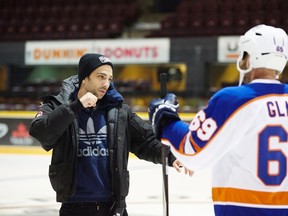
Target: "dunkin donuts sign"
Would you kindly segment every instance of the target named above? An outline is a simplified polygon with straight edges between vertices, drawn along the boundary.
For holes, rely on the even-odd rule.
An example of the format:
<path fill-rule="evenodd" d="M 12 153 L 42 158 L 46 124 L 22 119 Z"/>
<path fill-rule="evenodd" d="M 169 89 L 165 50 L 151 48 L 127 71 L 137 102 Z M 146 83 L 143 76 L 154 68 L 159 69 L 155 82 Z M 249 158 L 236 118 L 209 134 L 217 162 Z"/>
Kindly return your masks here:
<path fill-rule="evenodd" d="M 42 41 L 28 41 L 25 45 L 25 65 L 73 65 L 77 64 L 81 56 L 86 53 L 90 52 L 104 54 L 115 64 L 134 64 L 157 63 L 168 63 L 170 60 L 170 40 L 167 38 L 163 38 L 159 39 L 133 39 L 105 40 L 88 40 Z"/>

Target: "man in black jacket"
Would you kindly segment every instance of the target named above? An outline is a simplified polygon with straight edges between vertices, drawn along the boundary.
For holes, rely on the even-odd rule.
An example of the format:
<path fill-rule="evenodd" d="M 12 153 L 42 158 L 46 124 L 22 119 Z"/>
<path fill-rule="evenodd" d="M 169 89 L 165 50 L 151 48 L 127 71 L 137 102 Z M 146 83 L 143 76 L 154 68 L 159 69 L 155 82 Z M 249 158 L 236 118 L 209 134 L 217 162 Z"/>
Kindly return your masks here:
<path fill-rule="evenodd" d="M 127 215 L 125 200 L 129 189 L 129 172 L 127 168 L 130 151 L 140 158 L 155 163 L 161 163 L 161 143 L 156 139 L 151 126 L 131 111 L 130 107 L 124 103 L 124 99 L 116 90 L 112 82 L 113 76 L 113 66 L 110 60 L 103 55 L 92 53 L 87 53 L 80 58 L 78 75 L 70 77 L 63 81 L 61 92 L 56 96 L 50 95 L 42 98 L 42 103 L 36 116 L 32 121 L 30 129 L 30 135 L 37 139 L 46 151 L 53 149 L 51 164 L 49 168 L 49 176 L 52 187 L 56 191 L 57 201 L 62 203 L 60 210 L 60 216 L 118 216 Z M 174 166 L 177 171 L 181 170 L 181 164 L 169 152 L 168 161 L 169 166 Z M 193 174 L 185 169 L 185 173 Z"/>

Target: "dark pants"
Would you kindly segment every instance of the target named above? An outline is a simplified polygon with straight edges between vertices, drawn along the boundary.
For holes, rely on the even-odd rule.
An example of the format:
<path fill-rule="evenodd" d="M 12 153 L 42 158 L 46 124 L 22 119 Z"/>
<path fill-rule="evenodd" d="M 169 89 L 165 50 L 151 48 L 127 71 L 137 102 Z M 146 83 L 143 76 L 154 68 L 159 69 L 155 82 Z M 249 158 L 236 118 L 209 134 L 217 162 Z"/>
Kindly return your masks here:
<path fill-rule="evenodd" d="M 94 203 L 80 202 L 82 203 L 62 203 L 59 213 L 60 216 L 112 216 L 112 203 L 102 203 L 98 202 Z"/>

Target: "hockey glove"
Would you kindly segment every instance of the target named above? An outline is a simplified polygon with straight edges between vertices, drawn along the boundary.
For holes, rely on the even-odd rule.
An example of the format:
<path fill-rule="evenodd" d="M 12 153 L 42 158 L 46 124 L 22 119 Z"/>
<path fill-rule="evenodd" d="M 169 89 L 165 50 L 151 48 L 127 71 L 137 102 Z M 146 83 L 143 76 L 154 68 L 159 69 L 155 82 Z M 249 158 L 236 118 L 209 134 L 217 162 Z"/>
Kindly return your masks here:
<path fill-rule="evenodd" d="M 148 110 L 149 116 L 149 120 L 152 125 L 153 128 L 157 139 L 160 139 L 162 134 L 162 130 L 163 128 L 168 122 L 180 120 L 178 113 L 177 114 L 179 105 L 177 98 L 175 94 L 169 93 L 162 99 L 163 98 L 157 98 L 152 100 L 149 106 Z"/>

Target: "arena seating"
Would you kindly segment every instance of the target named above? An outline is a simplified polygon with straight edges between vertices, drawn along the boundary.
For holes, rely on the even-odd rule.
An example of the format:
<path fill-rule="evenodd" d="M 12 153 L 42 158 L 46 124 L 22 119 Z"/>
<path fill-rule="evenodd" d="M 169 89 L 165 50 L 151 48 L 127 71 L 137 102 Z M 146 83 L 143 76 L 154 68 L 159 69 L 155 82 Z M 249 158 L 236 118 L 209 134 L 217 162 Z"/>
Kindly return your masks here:
<path fill-rule="evenodd" d="M 137 22 L 143 11 L 139 1 L 127 0 L 43 0 L 0 0 L 0 41 L 12 40 L 12 41 L 56 39 L 116 38 L 122 36 L 124 31 L 132 26 Z M 153 30 L 143 37 L 183 37 L 206 36 L 229 35 L 238 35 L 254 25 L 261 23 L 276 25 L 287 30 L 288 20 L 287 9 L 288 11 L 288 0 L 230 0 L 181 0 L 172 12 L 171 11 L 161 20 L 154 20 L 161 24 L 161 29 Z M 168 4 L 168 2 L 162 1 L 162 4 Z"/>
<path fill-rule="evenodd" d="M 180 37 L 208 36 L 231 35 L 237 35 L 241 34 L 251 27 L 258 24 L 264 23 L 281 27 L 286 30 L 288 30 L 288 17 L 287 13 L 288 5 L 288 0 L 222 0 L 182 0 L 176 9 L 175 13 L 167 15 L 161 22 L 161 29 L 153 31 L 146 35 L 146 37 Z"/>
<path fill-rule="evenodd" d="M 101 39 L 122 37 L 125 30 L 132 28 L 136 22 L 140 22 L 139 17 L 146 16 L 143 9 L 138 0 L 26 0 L 0 0 L 0 42 L 15 41 L 38 40 L 47 40 L 88 39 Z M 240 35 L 254 25 L 264 23 L 281 27 L 288 32 L 288 0 L 282 0 L 184 0 L 180 1 L 172 12 L 170 7 L 167 13 L 167 8 L 153 12 L 162 14 L 161 19 L 154 21 L 160 23 L 161 28 L 157 30 L 152 30 L 143 37 L 205 37 L 227 35 Z M 53 83 L 45 82 L 43 83 L 28 83 L 24 85 L 20 83 L 2 94 L 0 98 L 0 110 L 35 110 L 38 94 L 45 92 L 53 93 L 59 91 L 61 83 L 57 82 Z M 147 89 L 151 83 L 140 81 L 118 82 L 119 89 L 126 91 L 130 89 L 139 90 Z M 162 5 L 169 0 L 155 1 L 153 2 L 161 2 Z M 22 100 L 26 100 L 22 103 L 18 103 Z M 26 95 L 33 96 L 27 98 Z"/>
<path fill-rule="evenodd" d="M 98 0 L 96 1 L 90 0 L 10 0 L 0 0 L 0 41 L 17 41 L 34 40 L 65 39 L 98 38 L 113 38 L 120 37 L 125 27 L 130 25 L 136 21 L 139 15 L 139 7 L 136 1 L 128 0 L 112 0 L 106 1 Z"/>

